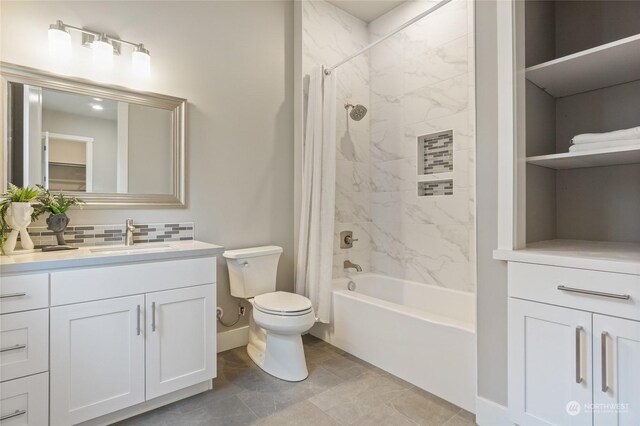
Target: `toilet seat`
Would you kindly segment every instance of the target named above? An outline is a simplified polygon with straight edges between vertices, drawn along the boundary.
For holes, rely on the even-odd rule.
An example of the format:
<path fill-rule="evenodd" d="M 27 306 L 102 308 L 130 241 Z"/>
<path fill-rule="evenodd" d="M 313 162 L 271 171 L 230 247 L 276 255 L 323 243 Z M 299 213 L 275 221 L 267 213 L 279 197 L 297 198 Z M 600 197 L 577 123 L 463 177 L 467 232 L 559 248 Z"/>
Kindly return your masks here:
<path fill-rule="evenodd" d="M 253 300 L 253 304 L 256 310 L 268 315 L 289 316 L 298 316 L 305 315 L 312 312 L 313 308 L 310 300 L 303 296 L 293 293 L 278 291 L 256 296 Z"/>

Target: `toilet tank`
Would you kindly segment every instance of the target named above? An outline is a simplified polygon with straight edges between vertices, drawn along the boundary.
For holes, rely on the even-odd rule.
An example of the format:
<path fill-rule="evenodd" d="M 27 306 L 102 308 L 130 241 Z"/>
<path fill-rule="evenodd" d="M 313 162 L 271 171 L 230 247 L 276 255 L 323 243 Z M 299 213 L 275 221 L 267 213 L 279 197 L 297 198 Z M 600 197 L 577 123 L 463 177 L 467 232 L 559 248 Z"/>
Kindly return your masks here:
<path fill-rule="evenodd" d="M 226 258 L 229 272 L 231 296 L 247 299 L 258 295 L 275 291 L 276 287 L 277 266 L 283 249 L 277 246 L 266 246 L 260 247 L 225 251 L 222 255 Z"/>

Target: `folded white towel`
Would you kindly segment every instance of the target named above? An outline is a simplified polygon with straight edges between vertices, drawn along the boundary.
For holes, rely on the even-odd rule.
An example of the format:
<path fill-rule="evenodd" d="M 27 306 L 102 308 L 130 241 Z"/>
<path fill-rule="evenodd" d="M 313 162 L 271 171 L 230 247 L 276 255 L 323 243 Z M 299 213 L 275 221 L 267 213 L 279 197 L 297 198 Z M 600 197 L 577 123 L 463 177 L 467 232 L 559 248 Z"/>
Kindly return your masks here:
<path fill-rule="evenodd" d="M 593 133 L 581 134 L 573 137 L 572 143 L 578 145 L 578 144 L 589 143 L 604 142 L 616 140 L 627 140 L 640 139 L 640 126 L 631 128 L 602 133 Z"/>
<path fill-rule="evenodd" d="M 618 140 L 602 142 L 598 142 L 579 144 L 573 145 L 569 147 L 569 152 L 579 152 L 590 151 L 600 149 L 612 148 L 619 147 L 632 146 L 636 145 L 640 148 L 640 139 L 635 139 L 633 140 Z"/>

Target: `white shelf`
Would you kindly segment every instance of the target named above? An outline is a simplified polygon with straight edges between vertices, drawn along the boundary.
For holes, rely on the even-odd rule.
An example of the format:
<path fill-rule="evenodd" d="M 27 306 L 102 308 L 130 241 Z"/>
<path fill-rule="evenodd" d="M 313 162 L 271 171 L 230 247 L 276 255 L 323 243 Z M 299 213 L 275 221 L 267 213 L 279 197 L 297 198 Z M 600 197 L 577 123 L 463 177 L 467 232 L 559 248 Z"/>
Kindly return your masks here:
<path fill-rule="evenodd" d="M 582 151 L 527 157 L 527 163 L 558 170 L 616 165 L 633 164 L 640 163 L 640 145 L 628 146 L 602 149 L 590 151 Z"/>
<path fill-rule="evenodd" d="M 587 91 L 624 83 L 640 79 L 640 34 L 633 36 L 530 67 L 526 69 L 526 78 L 554 97 L 564 97 Z"/>
<path fill-rule="evenodd" d="M 640 275 L 640 244 L 634 243 L 627 243 L 596 241 L 570 240 L 557 239 L 544 241 L 528 244 L 525 249 L 517 250 L 494 250 L 494 259 L 518 262 L 543 264 L 556 266 Z M 637 282 L 640 286 L 640 276 Z"/>

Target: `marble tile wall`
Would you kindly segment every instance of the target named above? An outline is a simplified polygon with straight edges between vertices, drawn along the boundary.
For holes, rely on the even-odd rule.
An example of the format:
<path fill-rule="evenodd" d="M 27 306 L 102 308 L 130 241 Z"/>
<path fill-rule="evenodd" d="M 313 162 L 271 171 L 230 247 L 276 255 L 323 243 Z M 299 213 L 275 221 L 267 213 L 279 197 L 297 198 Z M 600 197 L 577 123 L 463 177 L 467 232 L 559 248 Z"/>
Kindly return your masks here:
<path fill-rule="evenodd" d="M 371 233 L 372 239 L 371 270 L 386 275 L 467 291 L 475 291 L 475 268 L 474 167 L 473 50 L 472 14 L 466 1 L 457 0 L 425 18 L 373 49 L 370 54 L 371 107 Z M 434 188 L 417 182 L 426 178 L 417 176 L 417 137 L 448 130 L 453 130 L 453 171 L 437 170 L 428 176 L 430 181 L 448 183 Z M 376 20 L 369 26 L 372 39 L 378 38 L 390 27 L 399 25 L 408 18 L 394 11 L 398 19 L 394 26 L 393 17 L 384 17 L 384 25 L 376 25 Z M 418 196 L 421 186 L 427 196 Z M 453 194 L 448 190 L 452 178 Z"/>
<path fill-rule="evenodd" d="M 473 83 L 473 9 L 463 0 L 455 0 L 448 5 L 338 69 L 337 98 L 337 145 L 336 214 L 334 256 L 334 277 L 344 275 L 342 262 L 347 259 L 361 265 L 364 271 L 373 271 L 390 276 L 474 292 L 475 246 L 474 122 Z M 403 14 L 402 7 L 415 8 L 418 2 L 407 2 L 369 25 L 323 0 L 302 1 L 302 67 L 304 76 L 315 66 L 334 64 L 416 15 L 413 9 Z M 454 194 L 417 197 L 417 138 L 421 135 L 452 130 L 454 171 L 431 174 L 430 179 L 441 181 L 453 179 Z M 343 106 L 347 102 L 366 105 L 370 112 L 359 122 L 351 121 Z M 339 249 L 339 232 L 351 229 L 358 240 L 352 249 Z"/>
<path fill-rule="evenodd" d="M 371 242 L 370 237 L 371 211 L 370 162 L 370 113 L 360 121 L 351 120 L 345 107 L 346 103 L 361 104 L 370 109 L 369 66 L 369 57 L 365 54 L 340 67 L 336 72 L 337 80 L 336 111 L 337 144 L 335 233 L 334 244 L 334 277 L 344 276 L 343 262 L 347 259 L 362 266 L 364 271 L 369 271 Z M 322 65 L 332 65 L 365 46 L 369 43 L 369 34 L 367 24 L 329 3 L 323 0 L 302 2 L 302 52 L 303 60 L 302 65 L 303 75 L 307 76 L 314 67 Z M 340 249 L 339 232 L 350 229 L 358 240 L 351 249 Z"/>

